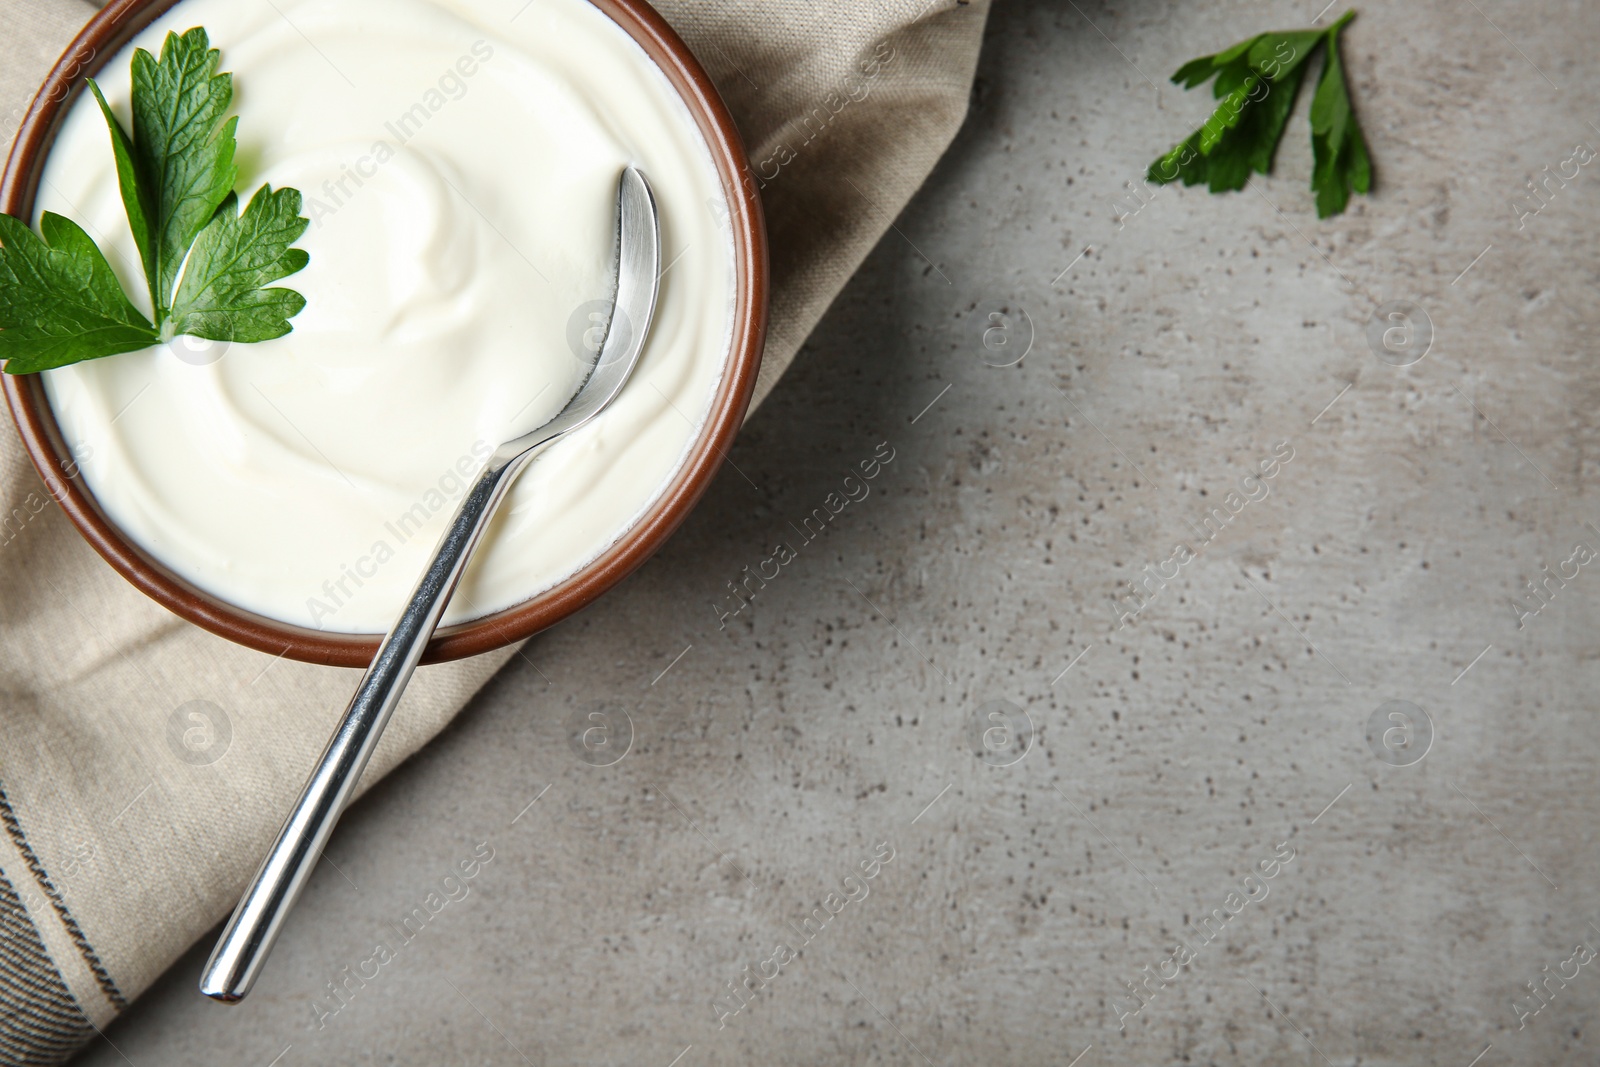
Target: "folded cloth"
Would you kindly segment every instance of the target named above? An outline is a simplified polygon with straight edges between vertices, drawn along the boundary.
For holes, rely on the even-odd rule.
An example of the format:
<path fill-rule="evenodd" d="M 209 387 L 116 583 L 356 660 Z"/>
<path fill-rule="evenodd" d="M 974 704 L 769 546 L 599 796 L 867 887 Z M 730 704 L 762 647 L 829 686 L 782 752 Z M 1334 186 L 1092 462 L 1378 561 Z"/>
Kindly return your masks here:
<path fill-rule="evenodd" d="M 43 489 L 9 423 L 0 433 L 0 824 L 0 1064 L 59 1063 L 132 1001 L 184 951 L 225 917 L 258 864 L 356 681 L 356 672 L 274 659 L 219 639 L 170 615 L 121 579 L 80 539 Z M 767 395 L 825 309 L 929 172 L 964 119 L 988 0 L 658 0 L 658 7 L 710 70 L 746 139 L 770 226 L 773 278 L 770 335 L 754 399 Z M 0 137 L 9 142 L 36 86 L 93 9 L 81 0 L 1 0 Z M 362 780 L 369 785 L 437 734 L 516 649 L 419 670 Z"/>

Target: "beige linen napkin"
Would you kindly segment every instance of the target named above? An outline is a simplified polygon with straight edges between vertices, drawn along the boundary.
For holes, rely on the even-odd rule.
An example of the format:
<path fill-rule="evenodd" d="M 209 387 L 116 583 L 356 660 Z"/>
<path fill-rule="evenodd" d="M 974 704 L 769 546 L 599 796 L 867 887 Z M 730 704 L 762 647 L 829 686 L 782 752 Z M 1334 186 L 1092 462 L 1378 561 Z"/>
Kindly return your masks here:
<path fill-rule="evenodd" d="M 138 996 L 171 962 L 227 915 L 278 826 L 358 676 L 356 672 L 279 660 L 230 644 L 171 616 L 121 579 L 79 538 L 45 492 L 7 419 L 0 431 L 0 852 L 0 1064 L 58 1063 Z M 964 118 L 988 0 L 660 0 L 658 6 L 709 68 L 745 135 L 769 220 L 774 285 L 770 336 L 755 401 L 768 393 L 824 310 L 934 165 Z M 36 86 L 94 7 L 80 0 L 0 0 L 0 139 L 8 144 Z M 515 650 L 419 670 L 363 781 L 370 784 L 433 737 Z"/>

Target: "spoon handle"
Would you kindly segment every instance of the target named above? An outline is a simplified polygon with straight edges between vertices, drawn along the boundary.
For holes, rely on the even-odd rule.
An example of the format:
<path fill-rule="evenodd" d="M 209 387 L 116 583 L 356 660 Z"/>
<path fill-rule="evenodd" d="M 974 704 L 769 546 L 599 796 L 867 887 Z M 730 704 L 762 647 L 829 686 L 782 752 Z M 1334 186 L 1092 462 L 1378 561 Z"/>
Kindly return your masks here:
<path fill-rule="evenodd" d="M 223 1002 L 237 1002 L 249 991 L 277 936 L 283 920 L 297 898 L 351 796 L 491 516 L 535 450 L 511 457 L 496 453 L 465 495 L 399 620 L 383 640 L 311 776 L 254 879 L 237 906 L 207 964 L 200 982 L 201 993 Z"/>

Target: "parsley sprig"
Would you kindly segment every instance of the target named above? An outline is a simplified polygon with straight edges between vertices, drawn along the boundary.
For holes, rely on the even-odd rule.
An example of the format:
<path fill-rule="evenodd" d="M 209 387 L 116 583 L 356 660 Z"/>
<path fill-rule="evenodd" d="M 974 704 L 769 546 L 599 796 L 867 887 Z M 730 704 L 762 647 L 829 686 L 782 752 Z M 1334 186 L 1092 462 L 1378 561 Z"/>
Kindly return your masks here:
<path fill-rule="evenodd" d="M 265 287 L 306 267 L 307 252 L 291 246 L 307 229 L 298 190 L 263 185 L 240 214 L 235 186 L 236 117 L 223 120 L 233 95 L 231 74 L 217 71 L 220 56 L 201 27 L 167 34 L 159 59 L 140 48 L 132 59 L 132 136 L 124 129 L 92 79 L 88 82 L 109 128 L 122 200 L 147 282 L 153 322 L 131 303 L 99 247 L 76 222 L 44 211 L 37 236 L 23 221 L 0 213 L 0 353 L 6 373 L 29 373 L 149 347 L 183 333 L 210 340 L 252 342 L 283 336 L 306 301 L 293 289 Z"/>
<path fill-rule="evenodd" d="M 1262 33 L 1223 51 L 1185 63 L 1171 78 L 1188 90 L 1215 77 L 1214 95 L 1221 102 L 1205 124 L 1150 165 L 1147 178 L 1158 185 L 1180 180 L 1186 185 L 1206 183 L 1212 193 L 1242 189 L 1252 172 L 1269 173 L 1311 56 L 1325 45 L 1326 56 L 1311 106 L 1310 121 L 1314 162 L 1311 185 L 1321 219 L 1344 212 L 1352 191 L 1364 194 L 1371 189 L 1372 170 L 1366 144 L 1353 113 L 1339 50 L 1339 34 L 1356 13 L 1349 11 L 1327 29 Z"/>

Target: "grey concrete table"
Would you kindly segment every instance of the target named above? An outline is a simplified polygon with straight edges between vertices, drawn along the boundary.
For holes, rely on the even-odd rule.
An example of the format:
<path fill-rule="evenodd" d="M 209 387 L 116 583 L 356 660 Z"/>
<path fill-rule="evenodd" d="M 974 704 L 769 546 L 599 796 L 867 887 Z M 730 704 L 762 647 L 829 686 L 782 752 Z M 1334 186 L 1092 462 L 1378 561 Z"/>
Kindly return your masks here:
<path fill-rule="evenodd" d="M 1499 0 L 1366 4 L 1346 37 L 1349 68 L 1381 183 L 1336 221 L 1314 218 L 1304 98 L 1272 176 L 1235 195 L 1130 186 L 1153 155 L 1199 123 L 1209 100 L 1164 82 L 1181 61 L 1262 28 L 1308 24 L 1314 4 L 1127 2 L 1003 4 L 995 11 L 967 130 L 745 433 L 708 499 L 658 559 L 592 609 L 532 643 L 443 737 L 350 813 L 251 1001 L 227 1011 L 193 993 L 201 945 L 87 1054 L 90 1064 L 602 1063 L 1433 1064 L 1592 1064 L 1600 975 L 1580 944 L 1600 946 L 1594 829 L 1599 578 L 1575 546 L 1600 549 L 1593 337 L 1598 171 L 1551 179 L 1579 146 L 1597 144 L 1597 9 Z M 1368 340 L 1375 311 L 1398 300 L 1412 309 L 1384 360 Z"/>

